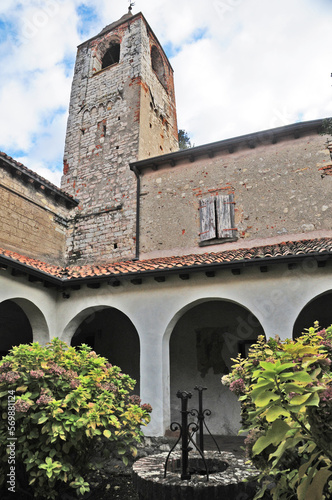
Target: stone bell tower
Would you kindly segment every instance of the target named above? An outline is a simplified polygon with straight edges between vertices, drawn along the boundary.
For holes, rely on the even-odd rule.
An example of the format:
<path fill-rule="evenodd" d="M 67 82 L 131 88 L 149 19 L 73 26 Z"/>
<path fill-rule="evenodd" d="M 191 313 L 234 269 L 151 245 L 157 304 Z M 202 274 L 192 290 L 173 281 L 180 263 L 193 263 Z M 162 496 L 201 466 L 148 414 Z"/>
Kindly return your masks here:
<path fill-rule="evenodd" d="M 121 19 L 107 26 L 96 36 L 80 45 L 78 49 L 71 94 L 64 155 L 64 166 L 61 187 L 80 201 L 74 221 L 68 231 L 67 250 L 70 262 L 99 262 L 129 259 L 135 256 L 136 194 L 136 179 L 129 167 L 129 162 L 178 150 L 177 122 L 172 68 L 163 50 L 141 12 L 133 16 L 130 10 Z"/>

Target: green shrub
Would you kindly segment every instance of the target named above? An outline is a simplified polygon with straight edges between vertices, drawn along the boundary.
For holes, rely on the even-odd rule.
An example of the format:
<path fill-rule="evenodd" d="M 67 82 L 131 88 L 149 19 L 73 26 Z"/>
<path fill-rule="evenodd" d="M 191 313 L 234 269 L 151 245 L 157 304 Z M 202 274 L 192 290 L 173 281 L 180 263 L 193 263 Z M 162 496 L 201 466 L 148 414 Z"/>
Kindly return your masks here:
<path fill-rule="evenodd" d="M 2 415 L 0 426 L 0 486 L 6 484 L 10 467 L 14 468 L 18 488 L 27 487 L 32 489 L 36 497 L 55 499 L 67 490 L 76 490 L 78 496 L 90 490 L 85 477 L 89 469 L 89 460 L 95 448 L 103 440 L 128 463 L 127 452 L 136 453 L 135 443 L 140 441 L 142 435 L 140 426 L 149 422 L 150 405 L 141 405 L 138 396 L 129 396 L 136 382 L 127 375 L 122 374 L 120 368 L 112 365 L 104 358 L 99 356 L 85 344 L 77 348 L 69 347 L 58 339 L 54 339 L 45 348 L 37 343 L 15 347 L 0 363 L 0 400 Z"/>
<path fill-rule="evenodd" d="M 223 382 L 238 395 L 241 403 L 241 409 L 243 430 L 249 431 L 245 441 L 247 450 L 247 455 L 261 472 L 259 476 L 261 487 L 255 498 L 262 498 L 268 486 L 274 500 L 330 500 L 332 496 L 332 378 L 331 367 L 332 347 L 332 327 L 320 331 L 317 324 L 295 341 L 289 340 L 282 342 L 278 338 L 265 341 L 264 337 L 259 337 L 257 343 L 252 346 L 246 359 L 238 357 L 229 376 L 223 377 Z"/>

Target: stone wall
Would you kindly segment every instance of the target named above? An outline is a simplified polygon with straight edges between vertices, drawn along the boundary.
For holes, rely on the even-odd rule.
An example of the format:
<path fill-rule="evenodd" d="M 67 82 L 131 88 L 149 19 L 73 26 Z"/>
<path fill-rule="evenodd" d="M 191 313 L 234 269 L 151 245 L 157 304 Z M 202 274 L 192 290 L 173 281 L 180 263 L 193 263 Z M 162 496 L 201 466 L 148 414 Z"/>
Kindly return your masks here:
<path fill-rule="evenodd" d="M 47 195 L 42 188 L 36 188 L 33 184 L 22 181 L 19 177 L 15 177 L 1 167 L 0 175 L 1 218 L 0 223 L 0 246 L 6 249 L 13 250 L 27 256 L 55 263 L 63 263 L 64 259 L 66 235 L 66 227 L 65 220 L 70 217 L 70 211 L 64 206 L 60 200 L 55 200 L 54 196 Z"/>
<path fill-rule="evenodd" d="M 168 93 L 152 68 L 150 52 L 152 35 L 141 13 L 112 26 L 99 35 L 81 45 L 78 50 L 71 96 L 64 159 L 63 189 L 80 200 L 76 219 L 68 234 L 67 246 L 68 256 L 71 261 L 93 261 L 118 260 L 135 257 L 136 225 L 136 178 L 129 168 L 129 162 L 177 149 L 177 135 L 172 71 L 159 45 L 167 73 Z M 120 44 L 120 55 L 119 62 L 102 69 L 100 61 L 103 53 L 113 40 Z"/>
<path fill-rule="evenodd" d="M 331 168 L 332 164 L 325 136 L 314 134 L 296 139 L 288 137 L 275 144 L 258 144 L 253 150 L 246 145 L 238 148 L 234 153 L 215 153 L 212 158 L 202 156 L 192 160 L 177 161 L 176 166 L 158 165 L 158 170 L 148 169 L 143 171 L 141 189 L 140 243 L 141 257 L 221 250 L 226 247 L 211 240 L 205 243 L 212 245 L 205 247 L 200 241 L 200 225 L 199 202 L 205 198 L 211 198 L 224 193 L 234 193 L 235 213 L 236 243 L 230 243 L 225 239 L 225 244 L 236 246 L 264 239 L 285 241 L 295 234 L 311 237 L 309 233 L 332 230 L 331 208 L 332 204 L 329 196 L 332 186 Z"/>

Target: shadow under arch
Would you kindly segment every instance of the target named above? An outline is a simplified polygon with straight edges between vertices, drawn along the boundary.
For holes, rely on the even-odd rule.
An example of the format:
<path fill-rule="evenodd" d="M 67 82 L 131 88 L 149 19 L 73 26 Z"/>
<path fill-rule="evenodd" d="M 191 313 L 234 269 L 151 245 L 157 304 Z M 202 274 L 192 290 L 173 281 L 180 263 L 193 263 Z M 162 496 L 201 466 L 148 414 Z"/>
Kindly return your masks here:
<path fill-rule="evenodd" d="M 168 428 L 170 421 L 178 420 L 179 401 L 176 395 L 178 390 L 185 390 L 193 393 L 192 406 L 197 406 L 195 386 L 205 386 L 208 390 L 204 392 L 205 406 L 213 412 L 208 425 L 214 434 L 235 435 L 239 431 L 240 409 L 236 397 L 225 387 L 221 383 L 221 377 L 228 373 L 233 363 L 231 359 L 237 356 L 240 351 L 245 355 L 251 343 L 255 341 L 259 335 L 265 335 L 262 325 L 257 318 L 243 305 L 229 299 L 208 297 L 200 299 L 188 304 L 176 313 L 170 322 L 165 332 L 163 340 L 163 380 L 169 380 L 168 389 L 165 389 L 164 399 L 165 419 L 169 419 L 164 428 Z M 223 415 L 219 413 L 224 408 Z"/>
<path fill-rule="evenodd" d="M 304 306 L 294 322 L 293 333 L 293 339 L 295 339 L 301 335 L 305 330 L 313 326 L 315 321 L 318 321 L 321 328 L 326 328 L 332 324 L 332 290 L 328 290 L 318 295 L 311 300 Z"/>
<path fill-rule="evenodd" d="M 38 342 L 44 346 L 49 340 L 49 329 L 44 315 L 36 305 L 26 298 L 14 298 L 8 299 L 0 303 L 0 347 L 1 355 L 6 354 L 13 346 L 25 343 Z"/>
<path fill-rule="evenodd" d="M 75 347 L 84 343 L 90 346 L 98 354 L 107 358 L 109 362 L 120 367 L 123 372 L 129 375 L 136 380 L 135 393 L 139 394 L 140 388 L 140 344 L 138 332 L 129 317 L 121 311 L 115 308 L 106 305 L 86 308 L 75 316 L 68 324 L 63 333 L 61 339 L 67 343 Z"/>

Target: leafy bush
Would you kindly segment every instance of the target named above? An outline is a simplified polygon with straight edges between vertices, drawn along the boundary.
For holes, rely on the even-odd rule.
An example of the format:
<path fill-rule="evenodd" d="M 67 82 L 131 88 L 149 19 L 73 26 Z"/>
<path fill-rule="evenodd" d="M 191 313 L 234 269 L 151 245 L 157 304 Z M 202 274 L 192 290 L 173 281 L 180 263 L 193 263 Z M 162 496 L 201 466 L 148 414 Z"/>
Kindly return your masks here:
<path fill-rule="evenodd" d="M 142 435 L 140 426 L 149 422 L 150 405 L 141 405 L 138 396 L 129 396 L 136 382 L 127 375 L 122 374 L 120 368 L 112 365 L 104 358 L 99 356 L 85 344 L 77 348 L 69 347 L 58 339 L 54 339 L 45 348 L 37 343 L 15 347 L 0 363 L 0 400 L 2 415 L 0 426 L 0 488 L 8 479 L 8 468 L 14 467 L 18 487 L 32 488 L 35 496 L 51 499 L 55 499 L 68 489 L 75 489 L 78 496 L 90 490 L 85 476 L 89 468 L 89 460 L 94 449 L 102 439 L 128 463 L 127 452 L 136 453 L 135 443 L 140 441 Z"/>
<path fill-rule="evenodd" d="M 318 323 L 295 341 L 289 340 L 282 342 L 278 338 L 265 341 L 264 337 L 259 337 L 257 343 L 251 347 L 248 358 L 236 358 L 230 375 L 223 377 L 223 382 L 240 397 L 243 430 L 250 431 L 245 439 L 247 455 L 261 471 L 259 478 L 262 487 L 254 499 L 262 498 L 269 487 L 273 500 L 330 500 L 332 496 L 332 380 L 331 367 L 332 347 L 332 326 L 319 332 Z"/>

